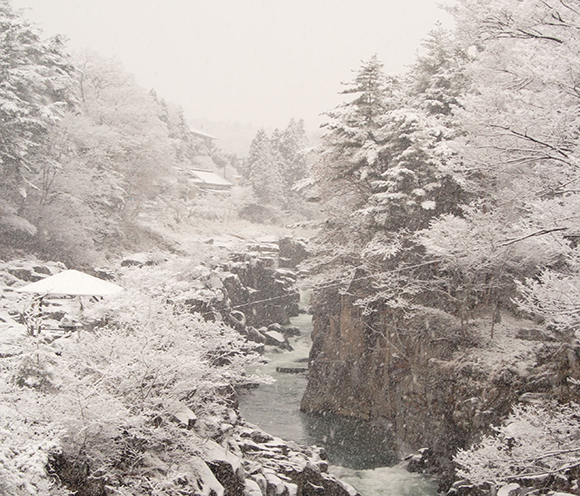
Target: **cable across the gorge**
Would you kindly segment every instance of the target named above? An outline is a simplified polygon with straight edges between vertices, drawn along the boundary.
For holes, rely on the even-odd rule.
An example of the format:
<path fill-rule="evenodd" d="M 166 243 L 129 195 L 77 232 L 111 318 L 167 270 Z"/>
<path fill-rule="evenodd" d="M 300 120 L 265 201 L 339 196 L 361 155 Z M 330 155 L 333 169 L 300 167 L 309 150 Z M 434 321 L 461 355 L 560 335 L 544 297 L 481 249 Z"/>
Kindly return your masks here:
<path fill-rule="evenodd" d="M 231 306 L 226 309 L 230 310 L 234 310 L 258 304 L 271 302 L 288 298 L 288 294 L 269 298 Z M 407 266 L 396 269 L 390 270 L 389 273 L 397 273 L 412 269 L 434 264 L 439 262 L 443 259 L 439 259 L 410 266 Z M 334 287 L 343 285 L 344 281 L 338 282 L 320 285 L 316 285 L 312 288 L 317 290 L 328 289 Z M 376 277 L 379 273 L 374 273 L 369 275 L 354 278 L 350 279 L 348 283 L 349 285 L 356 281 L 367 280 Z M 201 312 L 202 315 L 211 314 L 215 311 L 209 311 L 207 312 Z"/>

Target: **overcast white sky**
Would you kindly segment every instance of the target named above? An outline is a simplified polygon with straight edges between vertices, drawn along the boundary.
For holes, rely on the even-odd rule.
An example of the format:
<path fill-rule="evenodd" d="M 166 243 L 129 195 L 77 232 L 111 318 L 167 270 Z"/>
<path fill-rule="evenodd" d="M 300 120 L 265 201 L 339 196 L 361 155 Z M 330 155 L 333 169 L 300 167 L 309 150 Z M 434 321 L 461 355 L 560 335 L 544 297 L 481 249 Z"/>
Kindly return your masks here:
<path fill-rule="evenodd" d="M 13 7 L 27 9 L 24 15 L 41 27 L 45 35 L 62 34 L 68 37 L 70 49 L 91 48 L 105 56 L 116 55 L 145 89 L 155 88 L 161 97 L 181 105 L 190 119 L 246 123 L 259 127 L 285 127 L 290 118 L 304 118 L 310 131 L 317 128 L 321 121 L 319 114 L 339 104 L 340 82 L 352 80 L 352 70 L 376 53 L 384 63 L 386 72 L 400 72 L 412 62 L 422 39 L 438 19 L 449 25 L 449 16 L 437 7 L 440 0 L 13 0 Z"/>

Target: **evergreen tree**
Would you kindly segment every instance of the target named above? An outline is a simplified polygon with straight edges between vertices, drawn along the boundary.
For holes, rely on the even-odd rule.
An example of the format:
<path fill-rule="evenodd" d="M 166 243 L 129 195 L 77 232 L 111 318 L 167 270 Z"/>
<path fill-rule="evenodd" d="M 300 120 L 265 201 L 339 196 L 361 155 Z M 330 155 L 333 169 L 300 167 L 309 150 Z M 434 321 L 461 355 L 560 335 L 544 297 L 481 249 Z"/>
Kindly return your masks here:
<path fill-rule="evenodd" d="M 460 94 L 465 90 L 462 77 L 465 62 L 459 57 L 452 58 L 445 37 L 439 31 L 427 45 L 427 53 L 404 80 L 404 85 L 382 75 L 376 56 L 364 65 L 348 93 L 357 90 L 360 96 L 332 112 L 331 132 L 324 137 L 322 159 L 318 164 L 318 177 L 331 217 L 319 237 L 319 267 L 333 277 L 344 278 L 345 272 L 365 279 L 367 288 L 360 293 L 359 304 L 369 311 L 381 305 L 415 305 L 430 291 L 437 290 L 429 261 L 424 259 L 424 249 L 415 241 L 414 233 L 428 226 L 431 220 L 445 213 L 460 213 L 459 205 L 465 201 L 463 191 L 449 174 L 449 167 L 455 156 L 448 143 L 459 133 L 451 114 Z M 456 74 L 452 84 L 446 84 L 447 74 Z"/>
<path fill-rule="evenodd" d="M 450 31 L 439 26 L 430 32 L 423 43 L 424 53 L 418 56 L 417 60 L 405 78 L 405 83 L 411 89 L 407 90 L 411 96 L 416 98 L 416 105 L 428 114 L 437 116 L 440 121 L 446 122 L 445 117 L 453 120 L 453 111 L 461 106 L 461 99 L 465 94 L 469 84 L 467 68 L 470 58 L 467 52 Z"/>
<path fill-rule="evenodd" d="M 335 198 L 340 198 L 341 203 L 347 202 L 354 208 L 364 205 L 373 191 L 372 181 L 376 179 L 380 169 L 378 161 L 378 149 L 381 143 L 380 129 L 384 126 L 384 117 L 388 109 L 395 107 L 397 81 L 385 75 L 382 70 L 383 66 L 375 54 L 368 62 L 364 61 L 355 78 L 342 93 L 350 95 L 356 95 L 354 99 L 326 113 L 330 118 L 329 122 L 323 125 L 327 129 L 322 138 L 322 154 L 315 168 L 318 183 L 327 202 Z"/>
<path fill-rule="evenodd" d="M 251 186 L 256 197 L 259 201 L 265 204 L 277 205 L 290 210 L 295 209 L 301 200 L 300 195 L 293 190 L 293 185 L 308 175 L 305 153 L 307 141 L 304 128 L 304 122 L 292 119 L 283 131 L 276 129 L 270 136 L 262 129 L 258 132 L 251 145 L 248 159 L 241 172 L 247 184 Z"/>
<path fill-rule="evenodd" d="M 383 125 L 379 133 L 381 145 L 378 149 L 381 176 L 373 183 L 374 191 L 368 202 L 365 212 L 370 213 L 376 226 L 389 231 L 404 229 L 411 232 L 428 226 L 430 220 L 444 213 L 459 213 L 458 206 L 465 201 L 464 194 L 450 174 L 449 170 L 455 156 L 449 145 L 461 132 L 457 121 L 452 111 L 458 107 L 460 98 L 467 90 L 466 64 L 467 57 L 447 31 L 439 28 L 431 33 L 424 44 L 425 52 L 405 77 L 405 93 L 399 97 L 396 108 L 390 109 L 383 115 Z"/>
<path fill-rule="evenodd" d="M 305 150 L 307 146 L 307 141 L 303 119 L 297 120 L 291 119 L 286 129 L 280 132 L 276 130 L 272 138 L 273 144 L 278 151 L 283 162 L 281 167 L 285 186 L 289 189 L 298 181 L 305 178 L 308 173 L 305 156 Z"/>
<path fill-rule="evenodd" d="M 307 140 L 303 120 L 297 120 L 291 119 L 287 127 L 283 131 L 275 130 L 271 139 L 273 148 L 276 150 L 280 159 L 279 167 L 282 178 L 284 191 L 284 200 L 286 208 L 293 209 L 301 200 L 300 195 L 293 189 L 296 184 L 308 175 L 308 169 L 306 161 L 305 150 L 307 146 Z"/>
<path fill-rule="evenodd" d="M 252 189 L 257 199 L 264 204 L 277 205 L 281 205 L 283 198 L 283 180 L 280 168 L 281 158 L 277 150 L 273 147 L 270 139 L 264 129 L 260 129 L 251 144 L 247 161 L 244 171 L 244 177 L 245 181 Z"/>

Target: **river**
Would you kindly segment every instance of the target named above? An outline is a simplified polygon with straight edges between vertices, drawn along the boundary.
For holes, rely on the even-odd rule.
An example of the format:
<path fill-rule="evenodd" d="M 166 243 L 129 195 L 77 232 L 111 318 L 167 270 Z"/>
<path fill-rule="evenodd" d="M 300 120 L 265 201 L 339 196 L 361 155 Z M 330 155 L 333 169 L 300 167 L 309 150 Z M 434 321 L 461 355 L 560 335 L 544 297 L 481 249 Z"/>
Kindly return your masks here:
<path fill-rule="evenodd" d="M 307 313 L 292 319 L 292 325 L 301 328 L 301 335 L 290 340 L 294 350 L 290 352 L 269 349 L 265 356 L 271 361 L 266 365 L 248 372 L 269 375 L 276 379 L 275 383 L 240 392 L 240 411 L 243 417 L 272 435 L 301 444 L 323 446 L 327 451 L 330 465 L 329 472 L 355 487 L 364 496 L 431 496 L 437 493 L 437 485 L 423 476 L 407 472 L 403 463 L 397 463 L 396 456 L 382 436 L 374 435 L 374 426 L 366 422 L 333 417 L 323 417 L 304 414 L 298 409 L 307 381 L 305 373 L 293 374 L 275 372 L 277 367 L 306 367 L 310 348 L 311 318 Z"/>

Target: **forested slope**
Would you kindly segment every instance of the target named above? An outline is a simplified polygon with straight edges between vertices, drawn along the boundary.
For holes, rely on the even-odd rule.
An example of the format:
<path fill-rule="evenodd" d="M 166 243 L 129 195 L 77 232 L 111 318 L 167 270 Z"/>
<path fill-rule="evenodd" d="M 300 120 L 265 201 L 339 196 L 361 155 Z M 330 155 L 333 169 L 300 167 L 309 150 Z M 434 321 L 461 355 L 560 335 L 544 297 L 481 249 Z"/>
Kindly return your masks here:
<path fill-rule="evenodd" d="M 2 138 L 0 144 L 0 255 L 4 258 L 28 253 L 78 266 L 94 266 L 104 262 L 106 256 L 118 256 L 125 250 L 163 246 L 163 241 L 151 225 L 141 221 L 148 211 L 155 210 L 176 224 L 194 212 L 201 219 L 221 213 L 219 207 L 209 213 L 185 172 L 192 168 L 212 168 L 219 172 L 231 160 L 210 143 L 191 132 L 181 108 L 138 86 L 117 60 L 103 58 L 89 51 L 71 56 L 60 38 L 43 41 L 38 29 L 30 25 L 13 11 L 8 0 L 0 3 L 1 52 L 0 121 Z"/>

